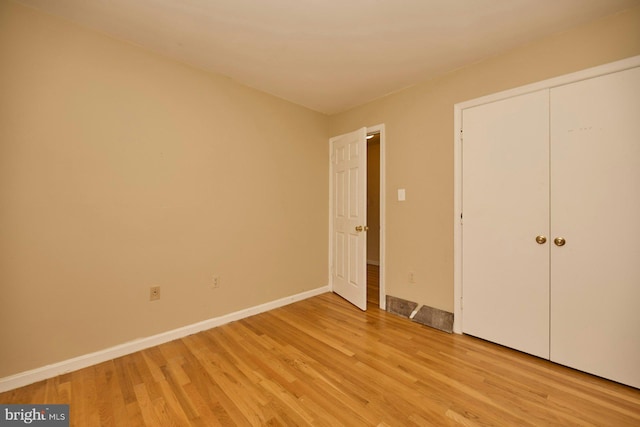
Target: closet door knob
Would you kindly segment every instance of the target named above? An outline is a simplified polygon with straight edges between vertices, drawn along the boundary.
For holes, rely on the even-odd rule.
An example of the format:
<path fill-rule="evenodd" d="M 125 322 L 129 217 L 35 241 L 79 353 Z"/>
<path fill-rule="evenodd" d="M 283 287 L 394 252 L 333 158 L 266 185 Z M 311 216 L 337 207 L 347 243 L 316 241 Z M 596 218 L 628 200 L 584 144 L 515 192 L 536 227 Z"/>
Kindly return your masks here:
<path fill-rule="evenodd" d="M 535 239 L 537 243 L 542 245 L 542 244 L 546 243 L 547 239 L 545 236 L 539 235 L 538 237 L 537 235 L 536 239 Z"/>
<path fill-rule="evenodd" d="M 558 246 L 564 246 L 566 244 L 566 240 L 565 239 L 561 237 L 558 237 L 554 239 L 554 243 Z"/>

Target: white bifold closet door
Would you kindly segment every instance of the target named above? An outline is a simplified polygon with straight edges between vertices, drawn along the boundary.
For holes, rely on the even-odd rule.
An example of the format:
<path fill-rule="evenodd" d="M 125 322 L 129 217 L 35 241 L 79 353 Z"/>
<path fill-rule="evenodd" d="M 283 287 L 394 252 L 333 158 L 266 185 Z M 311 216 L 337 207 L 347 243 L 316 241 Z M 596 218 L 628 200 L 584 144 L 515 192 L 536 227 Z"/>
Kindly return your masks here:
<path fill-rule="evenodd" d="M 535 239 L 537 235 L 548 236 L 549 226 L 549 103 L 548 90 L 544 90 L 463 110 L 463 192 L 463 234 L 462 257 L 463 297 L 463 332 L 476 336 L 544 358 L 549 358 L 549 256 L 548 243 L 540 246 Z"/>
<path fill-rule="evenodd" d="M 551 237 L 563 237 L 567 243 L 561 247 L 551 244 L 551 329 L 550 356 L 553 361 L 640 388 L 640 67 L 551 89 L 550 96 L 551 126 Z"/>
<path fill-rule="evenodd" d="M 640 67 L 626 70 L 465 109 L 462 113 L 463 136 L 462 159 L 462 328 L 464 332 L 581 370 L 636 387 L 640 384 Z"/>

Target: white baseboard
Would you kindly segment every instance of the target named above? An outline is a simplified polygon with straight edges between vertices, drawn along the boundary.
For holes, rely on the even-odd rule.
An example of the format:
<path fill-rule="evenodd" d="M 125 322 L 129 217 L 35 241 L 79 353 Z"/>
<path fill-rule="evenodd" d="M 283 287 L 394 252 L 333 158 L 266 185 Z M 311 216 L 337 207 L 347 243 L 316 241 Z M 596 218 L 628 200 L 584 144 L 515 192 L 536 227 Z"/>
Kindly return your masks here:
<path fill-rule="evenodd" d="M 7 391 L 100 363 L 174 340 L 199 332 L 274 309 L 324 293 L 331 291 L 329 285 L 315 289 L 224 315 L 151 336 L 135 340 L 102 350 L 77 357 L 3 378 L 0 378 L 0 393 Z"/>
<path fill-rule="evenodd" d="M 380 266 L 378 265 L 380 265 L 379 261 L 369 260 L 367 260 L 367 264 L 372 265 Z"/>

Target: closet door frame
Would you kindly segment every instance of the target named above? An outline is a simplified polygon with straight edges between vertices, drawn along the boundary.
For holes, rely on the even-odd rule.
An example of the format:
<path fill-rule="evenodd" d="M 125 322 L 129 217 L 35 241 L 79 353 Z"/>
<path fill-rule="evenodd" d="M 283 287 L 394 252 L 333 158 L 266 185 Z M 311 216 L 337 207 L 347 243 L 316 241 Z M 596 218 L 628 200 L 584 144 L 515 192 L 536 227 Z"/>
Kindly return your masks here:
<path fill-rule="evenodd" d="M 462 206 L 462 146 L 463 142 L 462 125 L 462 113 L 464 109 L 524 94 L 567 84 L 640 66 L 640 55 L 633 57 L 538 82 L 524 86 L 500 92 L 460 103 L 454 105 L 454 241 L 454 319 L 453 332 L 462 334 L 462 299 L 463 289 L 462 266 L 462 245 L 463 241 L 462 228 L 463 217 Z"/>

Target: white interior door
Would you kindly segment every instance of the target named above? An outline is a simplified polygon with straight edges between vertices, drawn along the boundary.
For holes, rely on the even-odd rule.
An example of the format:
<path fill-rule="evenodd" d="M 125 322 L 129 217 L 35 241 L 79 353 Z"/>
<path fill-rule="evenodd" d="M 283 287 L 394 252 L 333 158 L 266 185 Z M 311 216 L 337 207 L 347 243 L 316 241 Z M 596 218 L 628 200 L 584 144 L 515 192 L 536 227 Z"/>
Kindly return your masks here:
<path fill-rule="evenodd" d="M 640 68 L 636 68 L 551 89 L 552 122 L 551 127 L 551 207 L 552 211 L 551 238 L 564 237 L 566 244 L 560 247 L 552 243 L 551 296 L 551 360 L 636 387 L 640 387 L 640 248 Z"/>
<path fill-rule="evenodd" d="M 463 136 L 462 151 L 462 325 L 463 332 L 541 357 L 549 358 L 549 242 L 537 243 L 536 236 L 549 237 L 549 182 L 548 89 L 466 109 L 462 113 Z"/>
<path fill-rule="evenodd" d="M 367 291 L 366 274 L 366 175 L 366 127 L 359 130 L 330 139 L 331 159 L 331 228 L 332 232 L 331 239 L 332 251 L 330 269 L 333 291 L 361 309 L 366 310 Z"/>

